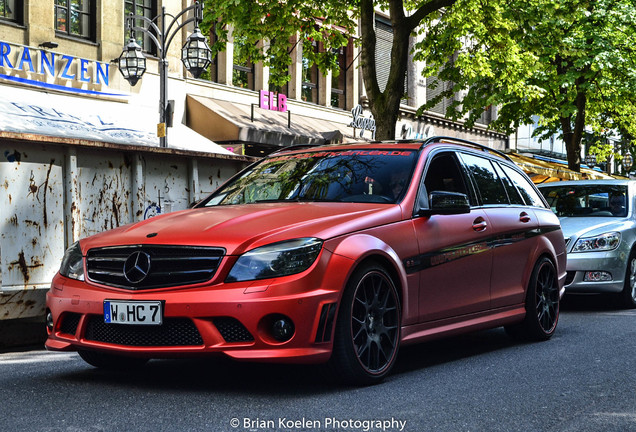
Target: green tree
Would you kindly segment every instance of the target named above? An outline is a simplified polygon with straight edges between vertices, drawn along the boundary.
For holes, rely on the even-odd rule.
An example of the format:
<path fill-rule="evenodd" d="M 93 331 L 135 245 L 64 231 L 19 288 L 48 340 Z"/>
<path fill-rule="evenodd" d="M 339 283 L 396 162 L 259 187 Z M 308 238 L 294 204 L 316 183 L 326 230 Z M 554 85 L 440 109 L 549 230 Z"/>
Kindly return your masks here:
<path fill-rule="evenodd" d="M 437 17 L 439 11 L 452 6 L 458 0 L 428 0 L 424 1 L 402 0 L 355 0 L 351 1 L 333 0 L 314 1 L 294 0 L 285 1 L 219 0 L 206 4 L 202 29 L 209 32 L 215 23 L 222 23 L 216 26 L 217 42 L 212 46 L 213 54 L 224 50 L 228 37 L 228 24 L 232 26 L 234 34 L 240 36 L 245 45 L 247 58 L 254 63 L 261 62 L 270 67 L 270 84 L 281 87 L 289 80 L 288 67 L 291 62 L 290 43 L 298 33 L 302 39 L 320 42 L 322 46 L 320 52 L 305 50 L 304 55 L 324 73 L 328 70 L 337 71 L 337 48 L 347 45 L 349 38 L 355 35 L 359 17 L 360 25 L 361 67 L 370 107 L 376 121 L 376 139 L 393 139 L 401 100 L 405 94 L 404 83 L 407 69 L 409 50 L 409 38 L 426 17 Z M 374 9 L 381 9 L 389 12 L 394 34 L 391 55 L 391 68 L 385 89 L 381 91 L 377 82 L 375 56 L 376 41 L 374 19 Z"/>
<path fill-rule="evenodd" d="M 452 89 L 442 93 L 421 109 L 434 105 L 442 98 L 461 91 L 464 96 L 448 108 L 447 116 L 455 119 L 464 117 L 470 127 L 487 105 L 499 106 L 498 119 L 489 126 L 504 133 L 512 133 L 518 125 L 532 122 L 532 116 L 537 115 L 542 119 L 536 134 L 543 137 L 559 133 L 566 144 L 569 169 L 579 171 L 581 141 L 586 125 L 599 133 L 612 129 L 621 130 L 633 136 L 636 131 L 635 115 L 636 111 L 636 42 L 636 2 L 621 0 L 491 0 L 486 1 L 460 0 L 439 19 L 427 21 L 427 36 L 416 48 L 416 58 L 427 62 L 427 75 L 438 75 L 441 80 L 453 83 Z"/>

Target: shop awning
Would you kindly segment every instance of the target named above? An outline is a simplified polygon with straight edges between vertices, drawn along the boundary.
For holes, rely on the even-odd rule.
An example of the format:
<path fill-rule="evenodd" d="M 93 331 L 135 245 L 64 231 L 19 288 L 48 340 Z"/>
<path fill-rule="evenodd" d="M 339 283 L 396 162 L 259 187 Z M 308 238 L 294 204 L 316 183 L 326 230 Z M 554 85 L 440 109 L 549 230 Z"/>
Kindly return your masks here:
<path fill-rule="evenodd" d="M 566 165 L 558 163 L 545 161 L 516 153 L 509 153 L 508 155 L 518 166 L 524 170 L 536 185 L 537 184 L 556 181 L 567 180 L 600 179 L 612 179 L 613 177 L 604 173 L 586 168 L 581 168 L 581 172 L 576 172 L 568 169 Z"/>
<path fill-rule="evenodd" d="M 282 147 L 297 144 L 321 144 L 353 140 L 353 129 L 346 124 L 320 118 L 320 111 L 316 112 L 316 117 L 301 115 L 292 112 L 290 118 L 288 112 L 283 113 L 271 110 L 265 110 L 246 104 L 225 101 L 187 94 L 186 103 L 186 109 L 187 125 L 202 135 L 218 143 L 237 143 L 268 144 Z"/>
<path fill-rule="evenodd" d="M 0 101 L 0 131 L 23 136 L 36 135 L 66 140 L 87 141 L 139 146 L 159 147 L 159 139 L 156 134 L 157 110 L 144 109 L 125 103 L 61 95 L 8 86 L 0 86 L 2 97 Z M 170 148 L 229 155 L 233 153 L 191 130 L 185 125 L 177 123 L 174 127 L 168 129 L 168 142 Z"/>

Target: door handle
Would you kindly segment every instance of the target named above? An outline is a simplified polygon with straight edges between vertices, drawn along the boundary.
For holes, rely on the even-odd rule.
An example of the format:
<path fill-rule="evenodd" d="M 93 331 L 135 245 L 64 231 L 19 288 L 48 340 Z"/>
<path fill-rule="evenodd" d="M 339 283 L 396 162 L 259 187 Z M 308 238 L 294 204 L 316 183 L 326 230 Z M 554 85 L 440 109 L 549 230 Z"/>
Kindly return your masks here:
<path fill-rule="evenodd" d="M 473 223 L 472 227 L 474 231 L 482 231 L 486 230 L 487 226 L 487 223 L 485 219 L 481 217 L 477 217 L 473 222 Z"/>
<path fill-rule="evenodd" d="M 530 222 L 531 218 L 530 217 L 526 212 L 522 212 L 520 215 L 519 220 L 524 223 Z"/>

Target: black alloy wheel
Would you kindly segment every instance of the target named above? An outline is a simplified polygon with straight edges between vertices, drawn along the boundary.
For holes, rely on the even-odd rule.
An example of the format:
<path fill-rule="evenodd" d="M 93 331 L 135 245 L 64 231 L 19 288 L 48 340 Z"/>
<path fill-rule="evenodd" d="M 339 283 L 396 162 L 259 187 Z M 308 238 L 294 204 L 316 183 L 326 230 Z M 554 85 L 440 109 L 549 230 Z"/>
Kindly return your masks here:
<path fill-rule="evenodd" d="M 523 321 L 518 324 L 507 326 L 506 331 L 513 337 L 522 339 L 539 341 L 549 339 L 554 333 L 556 329 L 558 321 L 560 308 L 559 305 L 559 289 L 557 275 L 554 265 L 550 259 L 546 257 L 542 257 L 536 263 L 531 276 L 526 297 L 526 315 Z"/>
<path fill-rule="evenodd" d="M 364 267 L 355 272 L 345 291 L 338 316 L 332 363 L 341 377 L 348 381 L 360 384 L 371 384 L 381 381 L 389 372 L 395 362 L 399 346 L 401 316 L 398 293 L 395 285 L 383 267 L 371 264 Z"/>
<path fill-rule="evenodd" d="M 536 311 L 538 320 L 542 329 L 545 334 L 552 334 L 556 327 L 558 319 L 559 309 L 559 293 L 556 272 L 553 265 L 549 260 L 545 259 L 539 266 L 536 278 L 535 287 Z"/>

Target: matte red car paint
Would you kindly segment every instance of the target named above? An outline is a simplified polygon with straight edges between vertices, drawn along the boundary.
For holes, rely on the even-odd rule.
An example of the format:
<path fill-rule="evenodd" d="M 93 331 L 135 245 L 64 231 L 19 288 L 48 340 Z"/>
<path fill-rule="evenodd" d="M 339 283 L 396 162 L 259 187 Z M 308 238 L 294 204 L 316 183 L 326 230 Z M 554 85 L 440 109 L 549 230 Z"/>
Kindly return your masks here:
<path fill-rule="evenodd" d="M 233 205 L 193 209 L 167 214 L 90 237 L 79 242 L 83 256 L 91 249 L 115 245 L 178 245 L 223 247 L 225 254 L 212 280 L 194 285 L 134 291 L 70 279 L 57 274 L 47 295 L 47 305 L 55 324 L 45 345 L 50 350 L 92 350 L 155 358 L 220 353 L 239 359 L 317 363 L 327 361 L 332 353 L 335 322 L 331 322 L 325 341 L 318 337 L 322 311 L 339 308 L 345 286 L 354 270 L 369 260 L 379 263 L 389 274 L 399 293 L 401 308 L 401 341 L 408 343 L 484 328 L 517 323 L 525 318 L 525 295 L 534 263 L 542 256 L 549 256 L 556 268 L 561 293 L 565 274 L 565 251 L 558 221 L 551 210 L 528 206 L 474 207 L 466 214 L 419 216 L 414 214 L 429 153 L 441 149 L 460 151 L 462 146 L 433 145 L 420 150 L 420 144 L 399 144 L 401 151 L 420 152 L 413 176 L 401 203 L 295 202 Z M 165 303 L 164 316 L 191 318 L 202 337 L 203 343 L 195 346 L 134 346 L 93 341 L 86 338 L 87 317 L 103 317 L 103 301 L 118 300 L 161 300 Z M 319 257 L 308 270 L 293 275 L 241 282 L 225 282 L 226 278 L 239 256 L 256 248 L 291 239 L 312 237 L 325 240 Z M 226 342 L 213 323 L 215 317 L 234 317 L 253 335 L 254 341 Z M 293 337 L 285 342 L 276 342 L 263 328 L 264 320 L 274 313 L 290 317 L 296 327 Z M 59 319 L 68 312 L 81 315 L 75 334 L 63 333 Z M 385 151 L 386 144 L 356 146 L 366 152 Z"/>

